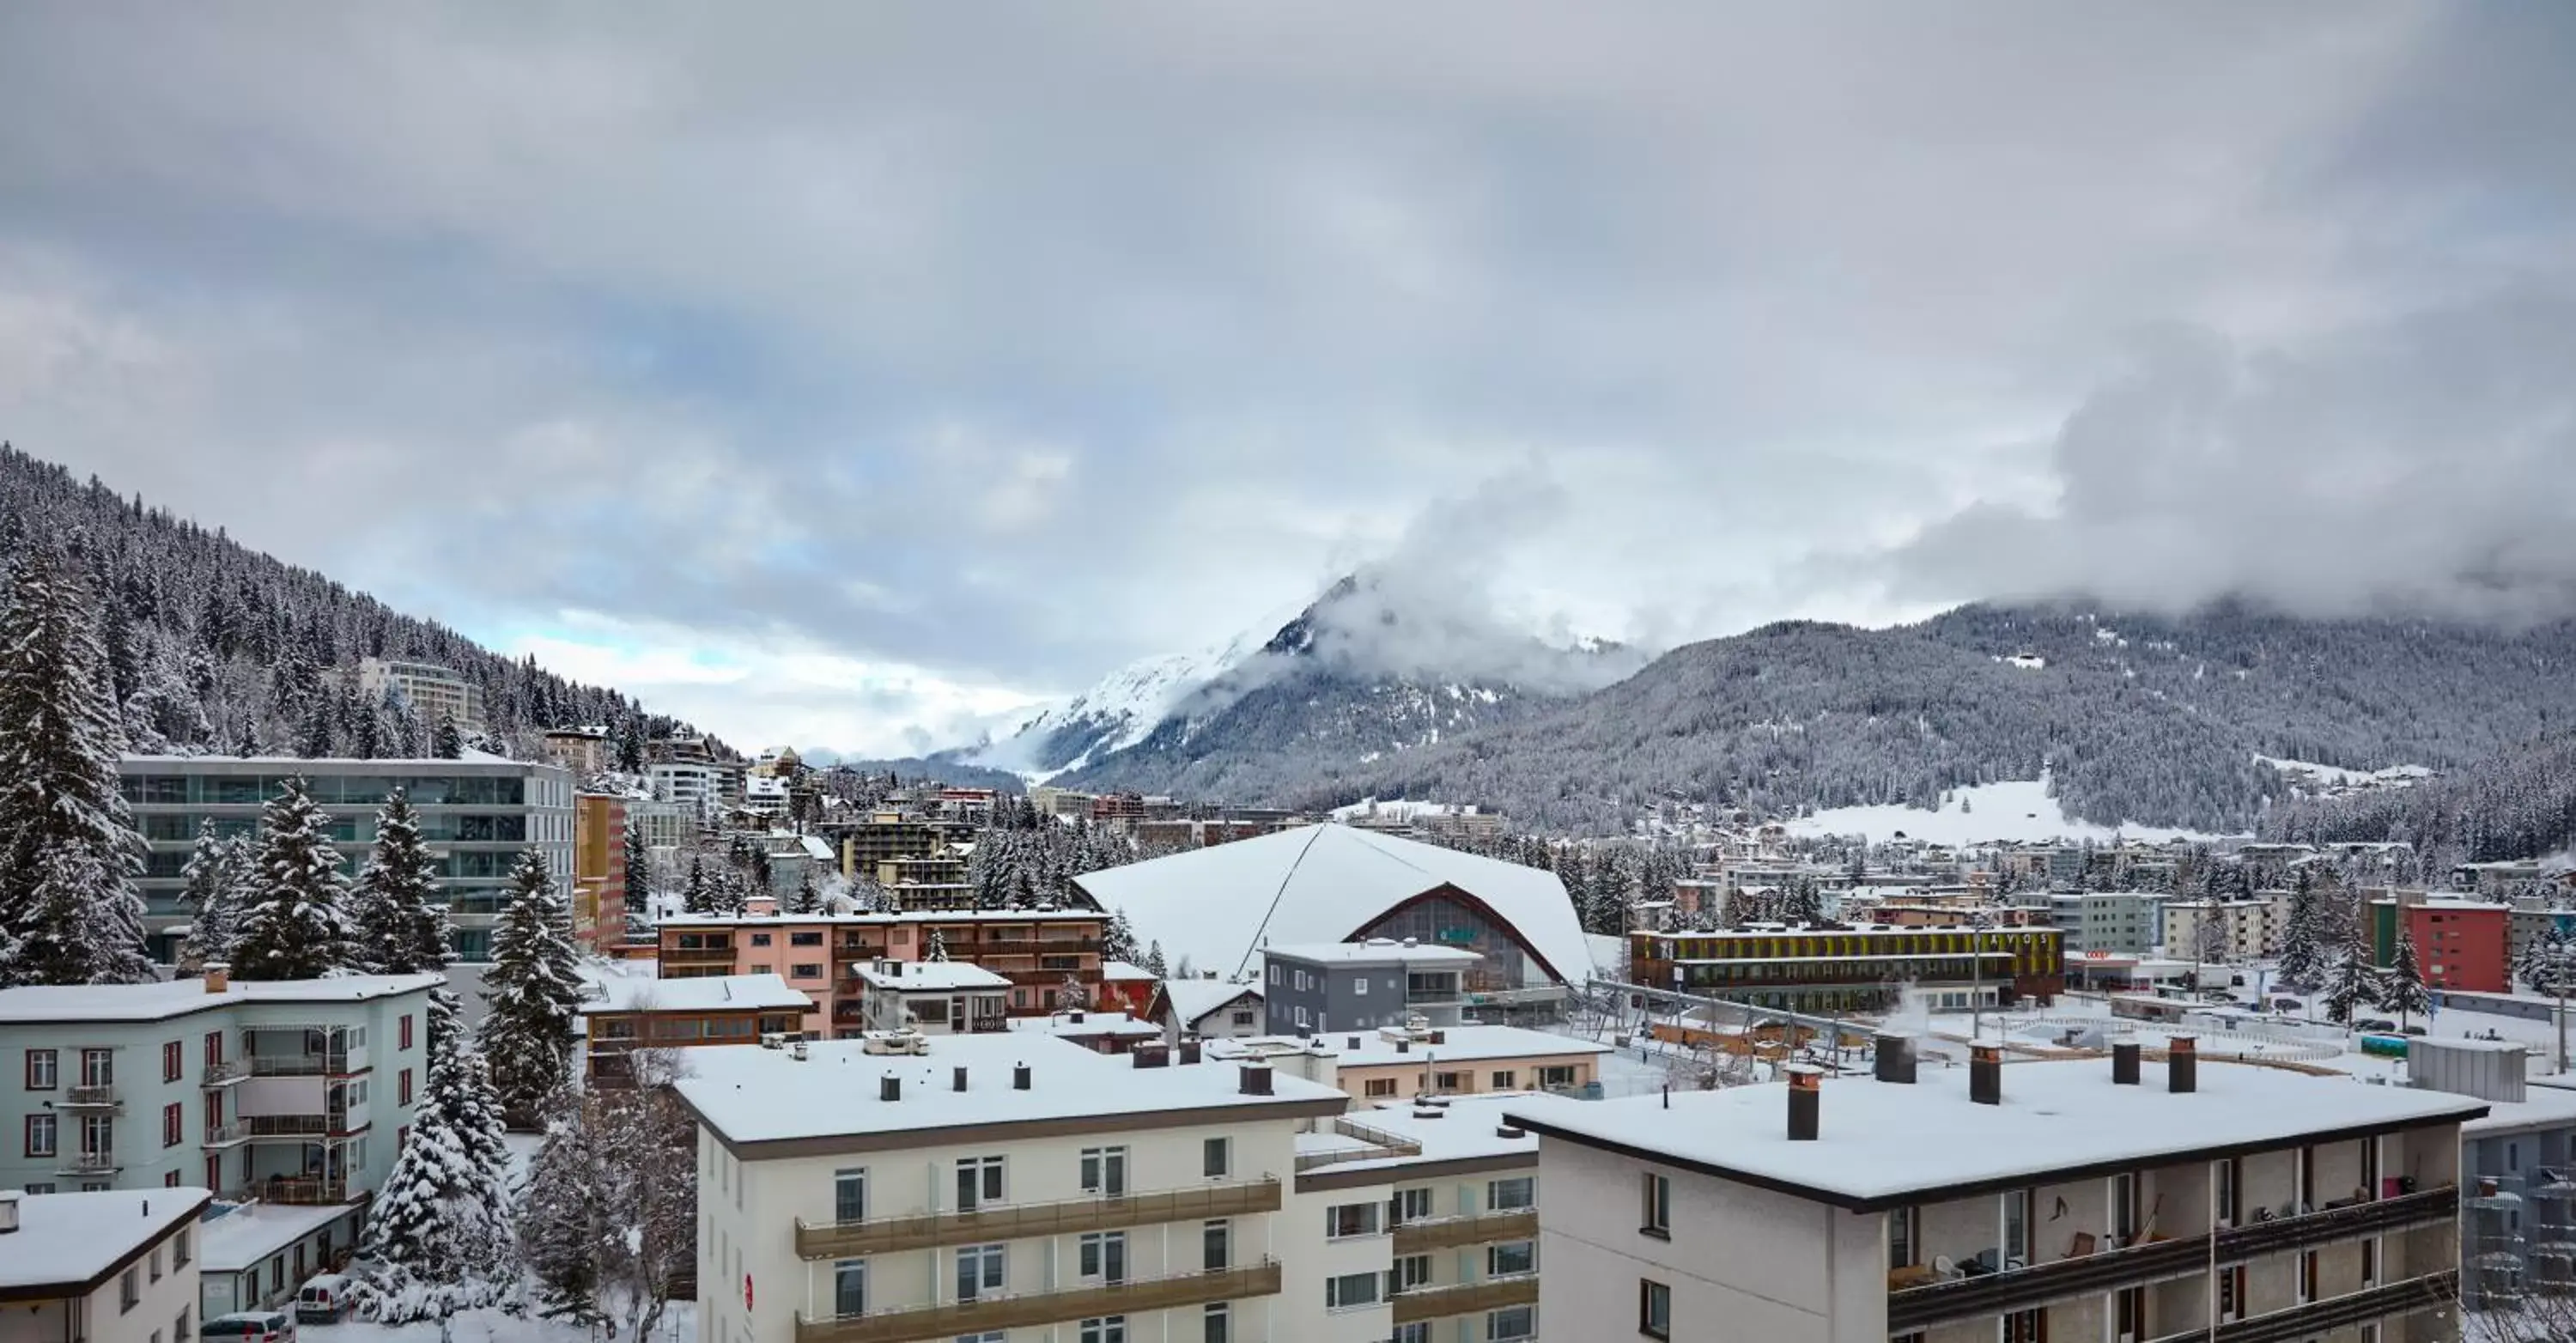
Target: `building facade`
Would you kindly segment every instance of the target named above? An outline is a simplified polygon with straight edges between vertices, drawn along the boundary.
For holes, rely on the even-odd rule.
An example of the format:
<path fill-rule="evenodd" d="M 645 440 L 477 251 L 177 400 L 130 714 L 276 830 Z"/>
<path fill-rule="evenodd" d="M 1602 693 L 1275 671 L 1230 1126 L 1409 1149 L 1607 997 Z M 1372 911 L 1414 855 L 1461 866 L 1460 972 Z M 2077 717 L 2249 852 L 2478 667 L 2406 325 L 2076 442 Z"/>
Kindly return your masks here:
<path fill-rule="evenodd" d="M 2399 927 L 2412 934 L 2424 983 L 2432 989 L 2505 994 L 2512 991 L 2514 909 L 2501 903 L 2439 896 L 2373 900 L 2368 905 L 2376 964 L 2385 967 L 2393 963 Z"/>
<path fill-rule="evenodd" d="M 1466 999 L 1464 981 L 1480 956 L 1462 948 L 1377 939 L 1364 942 L 1265 947 L 1265 1001 L 1283 1013 L 1281 1020 L 1324 1032 L 1404 1025 L 1415 1016 L 1441 1027 L 1460 1025 Z"/>
<path fill-rule="evenodd" d="M 2286 901 L 2267 899 L 2169 901 L 2162 907 L 2166 953 L 2177 958 L 2236 963 L 2278 956 L 2288 923 Z"/>
<path fill-rule="evenodd" d="M 198 1313 L 197 1219 L 211 1201 L 205 1189 L 183 1186 L 165 1189 L 30 1196 L 0 1188 L 0 1343 L 172 1343 L 193 1338 L 202 1318 Z"/>
<path fill-rule="evenodd" d="M 662 977 L 775 973 L 812 999 L 822 1014 L 814 1029 L 840 1039 L 866 1031 L 866 988 L 860 970 L 879 962 L 931 960 L 934 942 L 951 962 L 982 966 L 1010 981 L 1006 1012 L 1015 1016 L 1047 1014 L 1066 1004 L 1068 980 L 1078 985 L 1084 1001 L 1098 1000 L 1102 973 L 1101 938 L 1107 918 L 1095 912 L 1047 912 L 1001 910 L 811 916 L 672 916 L 656 926 Z"/>
<path fill-rule="evenodd" d="M 363 700 L 372 704 L 390 692 L 400 696 L 423 723 L 435 724 L 443 718 L 453 720 L 460 729 L 480 733 L 489 730 L 481 688 L 447 667 L 419 662 L 369 657 L 362 659 L 358 671 L 358 690 Z"/>
<path fill-rule="evenodd" d="M 867 1029 L 875 1031 L 915 1031 L 925 1034 L 974 1034 L 997 1033 L 1009 1029 L 1006 1007 L 1012 982 L 995 972 L 962 962 L 908 962 L 891 960 L 857 969 L 864 992 L 864 1013 Z"/>
<path fill-rule="evenodd" d="M 573 933 L 576 943 L 597 954 L 611 954 L 627 940 L 628 873 L 626 867 L 627 799 L 617 795 L 582 793 L 575 798 L 573 863 L 569 871 Z"/>
<path fill-rule="evenodd" d="M 2047 896 L 2049 922 L 2063 934 L 2064 953 L 2070 956 L 2093 952 L 2144 957 L 2159 945 L 2161 895 L 2138 892 L 2095 892 L 2091 893 L 2060 893 Z"/>
<path fill-rule="evenodd" d="M 319 759 L 129 756 L 119 760 L 120 787 L 148 847 L 146 875 L 137 883 L 146 902 L 146 928 L 154 958 L 172 964 L 187 914 L 177 902 L 201 824 L 228 838 L 256 833 L 263 809 L 289 778 L 302 777 L 313 800 L 329 815 L 332 840 L 350 878 L 363 868 L 378 809 L 396 787 L 402 788 L 417 813 L 421 834 L 436 855 L 440 891 L 455 924 L 456 951 L 464 961 L 488 960 L 490 932 L 505 901 L 509 873 L 530 847 L 544 852 L 558 881 L 569 886 L 576 837 L 572 775 L 552 765 L 497 760 Z"/>
<path fill-rule="evenodd" d="M 638 1050 L 672 1050 L 755 1045 L 765 1037 L 805 1035 L 819 1013 L 810 1000 L 773 974 L 667 980 L 642 976 L 606 975 L 594 980 L 582 1009 L 587 1074 L 596 1082 L 619 1086 L 633 1082 L 632 1055 Z"/>
<path fill-rule="evenodd" d="M 1972 997 L 1991 1005 L 2029 998 L 2045 1005 L 2063 990 L 2062 934 L 2054 927 L 1990 928 L 1794 928 L 1758 926 L 1741 931 L 1630 934 L 1631 972 L 1638 984 L 1764 1006 L 1823 1012 L 1885 1009 L 1911 991 L 1925 993 L 1936 1006 L 1966 1006 Z"/>

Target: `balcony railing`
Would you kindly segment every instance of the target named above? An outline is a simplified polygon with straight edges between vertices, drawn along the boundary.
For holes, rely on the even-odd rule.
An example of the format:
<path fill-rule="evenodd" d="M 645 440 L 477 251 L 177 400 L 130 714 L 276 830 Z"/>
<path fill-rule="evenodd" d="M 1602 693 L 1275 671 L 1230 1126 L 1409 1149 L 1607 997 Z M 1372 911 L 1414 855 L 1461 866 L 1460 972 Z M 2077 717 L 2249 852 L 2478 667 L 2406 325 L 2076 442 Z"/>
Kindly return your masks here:
<path fill-rule="evenodd" d="M 1892 1292 L 1889 1301 L 1889 1328 L 1900 1333 L 1961 1319 L 1989 1316 L 2138 1284 L 2205 1271 L 2213 1252 L 2208 1235 L 2154 1241 L 2036 1264 L 2027 1268 L 1937 1281 Z M 2459 1191 L 2450 1185 L 2406 1195 L 2219 1230 L 2214 1254 L 2221 1262 L 2453 1219 Z"/>
<path fill-rule="evenodd" d="M 353 1126 L 348 1111 L 341 1110 L 323 1114 L 301 1114 L 246 1117 L 242 1122 L 248 1126 L 248 1135 L 252 1140 L 271 1139 L 305 1140 L 347 1136 L 367 1126 L 361 1124 Z"/>
<path fill-rule="evenodd" d="M 233 1059 L 207 1065 L 201 1078 L 201 1088 L 214 1089 L 232 1086 L 247 1080 L 251 1074 L 247 1065 L 243 1060 Z"/>
<path fill-rule="evenodd" d="M 1534 1272 L 1446 1286 L 1419 1288 L 1397 1294 L 1393 1299 L 1393 1319 L 1398 1325 L 1537 1303 L 1539 1295 L 1539 1276 Z"/>
<path fill-rule="evenodd" d="M 251 1127 L 247 1120 L 236 1120 L 229 1123 L 206 1126 L 201 1145 L 211 1151 L 241 1146 L 251 1138 Z"/>
<path fill-rule="evenodd" d="M 658 952 L 657 959 L 665 965 L 732 965 L 736 958 L 736 949 L 728 946 L 719 948 L 681 948 L 663 947 Z"/>
<path fill-rule="evenodd" d="M 1127 1315 L 1277 1294 L 1280 1289 L 1280 1267 L 1275 1261 L 1266 1260 L 1254 1266 L 1155 1279 L 1138 1279 L 1115 1285 L 1086 1285 L 1056 1291 L 985 1297 L 971 1301 L 891 1310 L 838 1319 L 808 1320 L 800 1312 L 796 1321 L 796 1343 L 904 1343 L 1023 1328 L 1111 1315 Z"/>
<path fill-rule="evenodd" d="M 349 1202 L 356 1192 L 347 1181 L 305 1177 L 276 1177 L 257 1181 L 247 1187 L 225 1192 L 222 1197 L 231 1202 L 260 1201 L 281 1205 L 316 1206 Z"/>
<path fill-rule="evenodd" d="M 56 1104 L 63 1109 L 113 1109 L 122 1107 L 114 1084 L 71 1086 L 65 1089 L 64 1099 Z"/>
<path fill-rule="evenodd" d="M 95 1175 L 111 1173 L 120 1168 L 113 1149 L 69 1152 L 60 1158 L 56 1173 L 64 1175 Z"/>
<path fill-rule="evenodd" d="M 970 1212 L 938 1212 L 811 1226 L 799 1218 L 796 1234 L 797 1253 L 806 1260 L 828 1260 L 933 1247 L 1106 1230 L 1167 1222 L 1209 1219 L 1278 1211 L 1283 1199 L 1279 1180 L 1266 1180 L 1109 1197 L 979 1208 Z"/>
<path fill-rule="evenodd" d="M 966 951 L 979 955 L 1067 955 L 1098 954 L 1102 948 L 1100 940 L 1095 938 L 1040 939 L 994 938 L 983 940 L 950 944 L 952 958 Z"/>
<path fill-rule="evenodd" d="M 1399 1256 L 1503 1241 L 1535 1239 L 1539 1221 L 1533 1208 L 1432 1220 L 1411 1221 L 1398 1224 L 1393 1231 L 1393 1252 Z"/>
<path fill-rule="evenodd" d="M 2160 1337 L 2152 1343 L 2295 1343 L 2375 1320 L 2456 1306 L 2459 1274 L 2455 1269 L 2443 1271 L 2218 1326 L 2215 1331 L 2204 1329 Z"/>
<path fill-rule="evenodd" d="M 1305 1153 L 1295 1157 L 1296 1169 L 1301 1173 L 1324 1166 L 1362 1160 L 1380 1160 L 1421 1155 L 1422 1145 L 1417 1141 L 1343 1117 L 1337 1117 L 1333 1123 L 1333 1132 L 1370 1145 L 1364 1148 Z"/>
<path fill-rule="evenodd" d="M 327 1051 L 319 1053 L 252 1055 L 248 1061 L 250 1075 L 262 1077 L 335 1075 L 352 1072 L 352 1054 L 348 1051 Z"/>

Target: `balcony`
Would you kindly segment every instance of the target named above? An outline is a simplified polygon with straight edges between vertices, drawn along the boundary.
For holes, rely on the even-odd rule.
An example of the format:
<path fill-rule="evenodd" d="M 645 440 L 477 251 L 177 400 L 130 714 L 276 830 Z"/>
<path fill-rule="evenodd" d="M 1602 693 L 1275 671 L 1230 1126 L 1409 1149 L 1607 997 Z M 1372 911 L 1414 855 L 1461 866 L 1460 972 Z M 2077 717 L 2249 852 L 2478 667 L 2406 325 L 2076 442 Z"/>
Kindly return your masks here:
<path fill-rule="evenodd" d="M 1393 1251 L 1397 1256 L 1505 1241 L 1535 1239 L 1539 1220 L 1533 1208 L 1432 1220 L 1418 1220 L 1398 1224 L 1393 1231 Z"/>
<path fill-rule="evenodd" d="M 2443 1310 L 2456 1306 L 2459 1273 L 2455 1270 L 2444 1271 L 2222 1325 L 2213 1331 L 2205 1329 L 2158 1337 L 2153 1343 L 2295 1343 L 2368 1322 L 2430 1310 Z"/>
<path fill-rule="evenodd" d="M 2204 1272 L 2214 1255 L 2209 1236 L 2159 1240 L 2036 1264 L 2029 1268 L 1936 1281 L 1891 1292 L 1889 1303 L 1889 1328 L 1898 1334 L 1960 1319 L 1984 1317 L 2164 1279 Z M 2454 1219 L 2458 1188 L 2445 1186 L 2397 1197 L 2222 1229 L 2216 1233 L 2215 1259 L 2229 1261 Z"/>
<path fill-rule="evenodd" d="M 353 1127 L 347 1111 L 325 1114 L 307 1114 L 251 1116 L 239 1121 L 247 1126 L 247 1136 L 252 1140 L 281 1140 L 304 1141 L 350 1136 L 367 1126 L 362 1123 Z"/>
<path fill-rule="evenodd" d="M 1343 1117 L 1336 1117 L 1331 1125 L 1334 1133 L 1366 1143 L 1366 1147 L 1299 1154 L 1295 1159 L 1296 1170 L 1300 1173 L 1330 1165 L 1353 1161 L 1381 1160 L 1422 1155 L 1422 1145 L 1417 1141 Z"/>
<path fill-rule="evenodd" d="M 1068 955 L 1099 954 L 1102 942 L 1095 938 L 1033 939 L 994 938 L 980 941 L 952 943 L 950 949 L 952 957 L 964 956 L 1023 955 Z"/>
<path fill-rule="evenodd" d="M 1128 1315 L 1278 1294 L 1282 1272 L 1275 1260 L 1248 1267 L 1154 1279 L 1138 1279 L 1115 1285 L 1086 1285 L 1056 1291 L 985 1297 L 972 1301 L 890 1310 L 841 1319 L 809 1320 L 798 1314 L 795 1343 L 912 1343 L 916 1340 L 943 1340 L 982 1332 L 1010 1330 L 1111 1315 Z"/>
<path fill-rule="evenodd" d="M 303 1177 L 270 1177 L 246 1188 L 227 1191 L 220 1196 L 227 1202 L 247 1202 L 256 1201 L 289 1206 L 317 1206 L 349 1202 L 359 1191 L 343 1180 Z"/>
<path fill-rule="evenodd" d="M 65 1176 L 100 1176 L 111 1175 L 120 1168 L 112 1150 L 95 1150 L 69 1153 L 60 1158 L 56 1173 Z"/>
<path fill-rule="evenodd" d="M 62 1099 L 55 1103 L 55 1108 L 61 1110 L 121 1110 L 121 1101 L 113 1084 L 99 1084 L 95 1085 L 77 1085 L 66 1088 Z"/>
<path fill-rule="evenodd" d="M 353 1066 L 352 1051 L 337 1050 L 317 1053 L 254 1055 L 248 1059 L 249 1074 L 255 1077 L 278 1077 L 346 1075 L 363 1069 Z"/>
<path fill-rule="evenodd" d="M 251 1136 L 251 1127 L 247 1120 L 236 1120 L 225 1124 L 207 1126 L 200 1146 L 207 1150 L 225 1150 L 240 1146 L 248 1142 Z"/>
<path fill-rule="evenodd" d="M 729 946 L 714 948 L 660 948 L 657 959 L 663 966 L 732 966 L 736 959 L 736 949 Z"/>
<path fill-rule="evenodd" d="M 205 1068 L 200 1083 L 201 1088 L 208 1090 L 228 1088 L 247 1080 L 250 1075 L 249 1066 L 242 1060 L 228 1060 L 209 1065 Z"/>
<path fill-rule="evenodd" d="M 1399 1293 L 1393 1299 L 1393 1321 L 1398 1325 L 1537 1303 L 1539 1295 L 1539 1275 L 1531 1273 L 1439 1287 L 1427 1287 Z"/>
<path fill-rule="evenodd" d="M 1278 1180 L 1267 1180 L 1101 1198 L 990 1207 L 968 1212 L 943 1212 L 816 1225 L 797 1220 L 797 1255 L 807 1260 L 828 1260 L 915 1249 L 1116 1229 L 1166 1222 L 1208 1219 L 1279 1211 L 1283 1197 Z"/>

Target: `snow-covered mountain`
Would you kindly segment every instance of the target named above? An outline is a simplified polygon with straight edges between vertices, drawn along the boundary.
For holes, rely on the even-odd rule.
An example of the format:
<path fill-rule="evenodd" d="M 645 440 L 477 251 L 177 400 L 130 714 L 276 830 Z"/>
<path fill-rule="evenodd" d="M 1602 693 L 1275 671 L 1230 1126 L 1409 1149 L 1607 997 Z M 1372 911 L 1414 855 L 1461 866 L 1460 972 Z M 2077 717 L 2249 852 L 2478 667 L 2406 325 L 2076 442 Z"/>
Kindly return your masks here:
<path fill-rule="evenodd" d="M 1257 629 L 1197 652 L 1150 657 L 1120 668 L 1072 698 L 1044 709 L 999 739 L 948 755 L 964 763 L 1012 772 L 1032 781 L 1042 781 L 1143 740 L 1179 703 L 1259 650 L 1268 634 Z"/>

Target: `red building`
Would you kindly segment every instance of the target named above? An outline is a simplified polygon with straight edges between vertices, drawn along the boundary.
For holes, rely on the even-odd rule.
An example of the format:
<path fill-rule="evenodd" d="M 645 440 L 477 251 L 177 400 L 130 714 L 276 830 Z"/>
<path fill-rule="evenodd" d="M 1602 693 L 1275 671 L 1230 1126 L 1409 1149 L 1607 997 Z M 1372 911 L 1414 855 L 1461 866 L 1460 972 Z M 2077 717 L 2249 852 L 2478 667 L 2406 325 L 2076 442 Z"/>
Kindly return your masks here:
<path fill-rule="evenodd" d="M 2425 984 L 2432 989 L 2500 993 L 2511 992 L 2510 911 L 2506 905 L 2452 898 L 2428 897 L 2416 903 L 2375 903 L 2374 912 L 2379 918 L 2380 965 L 2390 964 L 2394 957 L 2394 928 L 2400 921 L 2417 946 L 2419 965 Z"/>

